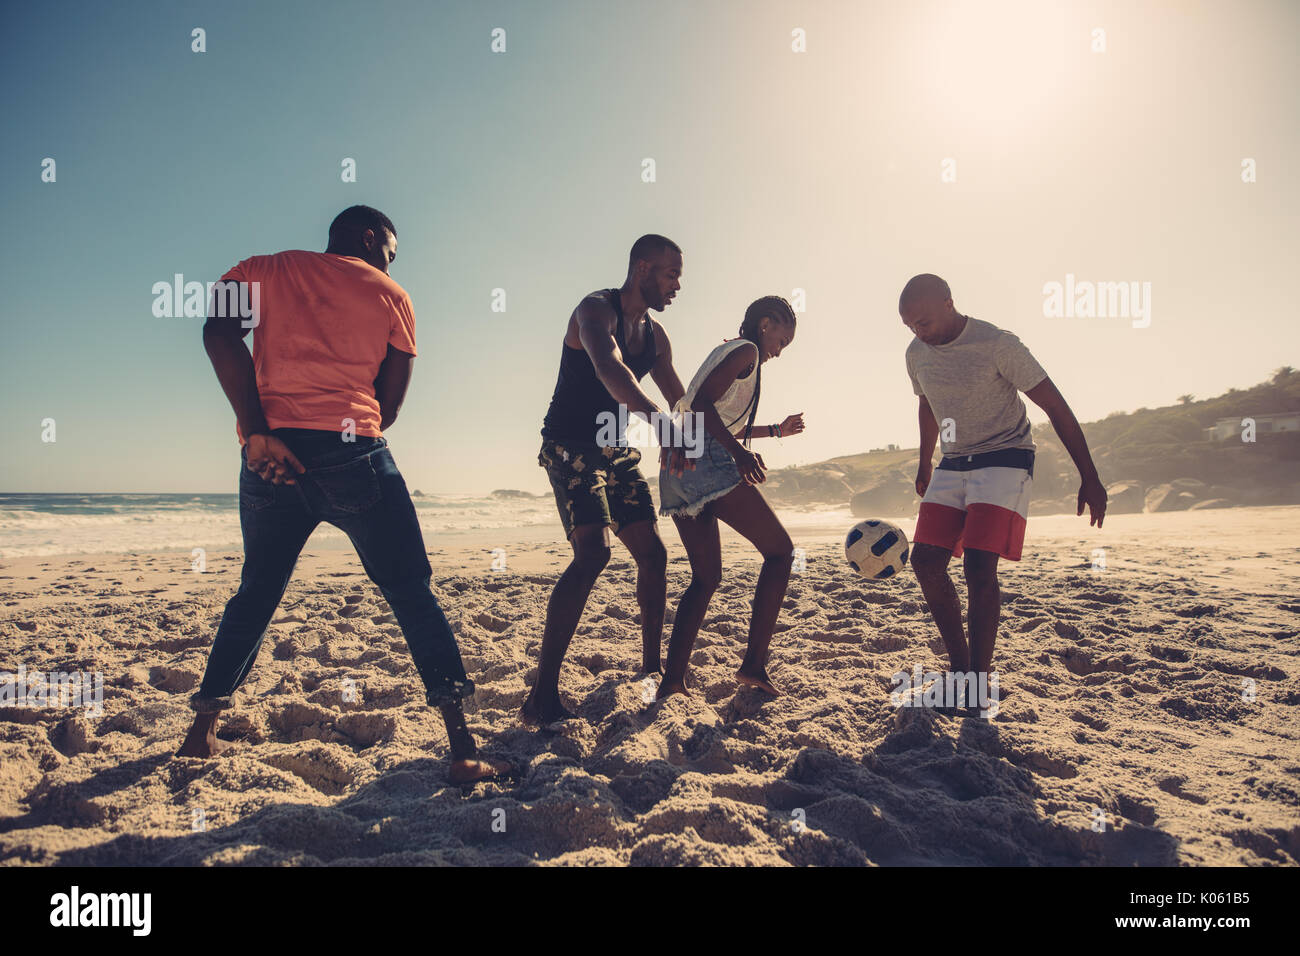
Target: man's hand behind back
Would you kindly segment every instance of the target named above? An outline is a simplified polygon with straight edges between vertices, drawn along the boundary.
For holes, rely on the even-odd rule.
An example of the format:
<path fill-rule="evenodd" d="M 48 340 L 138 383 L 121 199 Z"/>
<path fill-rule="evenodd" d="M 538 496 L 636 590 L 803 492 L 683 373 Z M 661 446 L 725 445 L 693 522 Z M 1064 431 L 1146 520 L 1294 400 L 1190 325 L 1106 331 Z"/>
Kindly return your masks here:
<path fill-rule="evenodd" d="M 246 442 L 247 467 L 260 475 L 263 479 L 276 484 L 297 484 L 294 475 L 304 473 L 306 469 L 282 440 L 269 434 L 259 433 L 247 437 Z"/>

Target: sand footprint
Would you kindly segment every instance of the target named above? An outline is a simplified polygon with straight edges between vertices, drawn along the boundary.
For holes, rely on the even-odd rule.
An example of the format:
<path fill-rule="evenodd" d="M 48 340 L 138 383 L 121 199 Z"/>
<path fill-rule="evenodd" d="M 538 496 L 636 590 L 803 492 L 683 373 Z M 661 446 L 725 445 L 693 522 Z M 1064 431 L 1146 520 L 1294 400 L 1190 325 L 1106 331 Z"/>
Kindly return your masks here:
<path fill-rule="evenodd" d="M 353 786 L 365 775 L 365 762 L 347 758 L 336 748 L 320 743 L 312 746 L 261 756 L 260 762 L 298 777 L 310 787 L 328 796 L 341 796 Z"/>

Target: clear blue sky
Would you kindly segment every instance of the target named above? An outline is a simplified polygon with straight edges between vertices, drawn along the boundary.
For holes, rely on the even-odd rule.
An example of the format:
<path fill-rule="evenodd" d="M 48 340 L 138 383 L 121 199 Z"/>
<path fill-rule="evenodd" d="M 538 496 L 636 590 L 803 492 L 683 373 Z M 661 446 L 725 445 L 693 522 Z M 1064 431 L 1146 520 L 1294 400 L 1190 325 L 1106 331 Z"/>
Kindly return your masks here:
<path fill-rule="evenodd" d="M 233 491 L 238 463 L 232 416 L 201 347 L 198 319 L 154 319 L 151 286 L 176 274 L 207 282 L 244 257 L 289 248 L 323 249 L 329 220 L 358 201 L 387 211 L 400 232 L 394 276 L 413 296 L 421 352 L 407 405 L 388 437 L 411 487 L 439 493 L 546 487 L 535 459 L 567 314 L 585 292 L 622 281 L 629 244 L 642 232 L 664 232 L 685 248 L 683 292 L 663 316 L 684 382 L 758 295 L 808 290 L 796 343 L 764 373 L 763 422 L 803 410 L 808 432 L 762 451 L 772 467 L 915 440 L 915 407 L 901 357 L 909 338 L 896 313 L 897 292 L 911 274 L 929 270 L 948 277 L 959 309 L 1019 333 L 1083 418 L 1251 384 L 1300 357 L 1291 286 L 1298 250 L 1300 123 L 1297 4 L 716 2 L 314 3 L 58 3 L 9 5 L 0 50 L 6 97 L 0 191 L 6 216 L 0 381 L 0 491 Z M 1042 285 L 1070 274 L 1096 281 L 1151 281 L 1152 327 L 1115 319 L 1045 319 Z M 1240 182 L 1241 158 L 1257 159 L 1258 183 Z M 492 28 L 507 30 L 507 53 L 490 52 Z M 656 159 L 658 182 L 640 182 L 642 158 Z M 357 160 L 358 182 L 340 181 L 343 157 Z M 43 158 L 57 160 L 57 183 L 40 182 Z M 490 311 L 493 288 L 507 289 L 507 313 Z M 41 419 L 56 419 L 57 443 L 41 442 Z M 192 28 L 206 29 L 207 53 L 191 52 Z M 939 181 L 943 158 L 956 159 L 957 182 Z M 1106 52 L 1090 50 L 1092 28 L 1106 29 Z M 791 51 L 792 29 L 806 30 L 807 53 Z"/>

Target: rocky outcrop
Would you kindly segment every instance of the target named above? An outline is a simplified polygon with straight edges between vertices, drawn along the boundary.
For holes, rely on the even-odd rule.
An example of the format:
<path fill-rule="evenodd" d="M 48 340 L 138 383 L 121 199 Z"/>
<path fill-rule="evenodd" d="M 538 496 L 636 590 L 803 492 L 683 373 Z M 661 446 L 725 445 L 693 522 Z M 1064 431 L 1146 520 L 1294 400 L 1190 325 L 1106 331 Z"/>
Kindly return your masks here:
<path fill-rule="evenodd" d="M 1188 510 L 1197 500 L 1197 495 L 1189 491 L 1181 489 L 1173 483 L 1163 483 L 1155 486 L 1146 492 L 1144 510 L 1149 513 L 1153 513 Z"/>
<path fill-rule="evenodd" d="M 1106 488 L 1108 497 L 1107 508 L 1107 514 L 1120 514 L 1141 513 L 1145 507 L 1145 489 L 1141 483 L 1130 480 L 1116 481 Z"/>
<path fill-rule="evenodd" d="M 845 472 L 826 465 L 813 465 L 769 473 L 768 485 L 763 488 L 765 494 L 770 494 L 774 501 L 791 506 L 802 506 L 814 504 L 840 504 L 853 495 L 855 489 L 847 482 Z"/>

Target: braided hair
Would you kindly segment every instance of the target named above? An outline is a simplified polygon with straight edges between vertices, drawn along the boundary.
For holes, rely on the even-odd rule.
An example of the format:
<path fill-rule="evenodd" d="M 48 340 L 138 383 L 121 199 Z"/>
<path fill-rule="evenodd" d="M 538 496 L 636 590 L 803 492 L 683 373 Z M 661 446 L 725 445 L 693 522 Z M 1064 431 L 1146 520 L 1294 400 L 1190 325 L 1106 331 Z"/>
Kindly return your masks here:
<path fill-rule="evenodd" d="M 750 447 L 750 436 L 756 416 L 761 389 L 761 363 L 762 348 L 759 338 L 760 321 L 764 318 L 794 327 L 796 322 L 796 316 L 790 304 L 784 297 L 769 295 L 756 300 L 748 307 L 739 330 L 739 336 L 755 344 L 759 350 L 759 357 L 755 362 L 754 374 L 756 379 L 744 441 L 745 448 Z"/>

